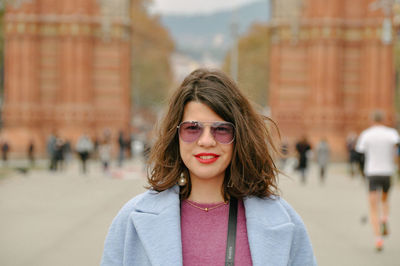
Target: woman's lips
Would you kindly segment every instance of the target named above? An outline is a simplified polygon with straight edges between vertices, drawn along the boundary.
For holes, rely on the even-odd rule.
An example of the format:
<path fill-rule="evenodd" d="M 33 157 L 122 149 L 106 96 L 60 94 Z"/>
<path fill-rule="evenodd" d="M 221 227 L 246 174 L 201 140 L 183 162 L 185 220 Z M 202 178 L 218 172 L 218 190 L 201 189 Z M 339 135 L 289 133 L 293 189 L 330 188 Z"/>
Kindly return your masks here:
<path fill-rule="evenodd" d="M 218 159 L 219 155 L 211 153 L 198 153 L 200 154 L 196 154 L 195 157 L 200 163 L 206 164 L 210 164 L 214 162 Z"/>

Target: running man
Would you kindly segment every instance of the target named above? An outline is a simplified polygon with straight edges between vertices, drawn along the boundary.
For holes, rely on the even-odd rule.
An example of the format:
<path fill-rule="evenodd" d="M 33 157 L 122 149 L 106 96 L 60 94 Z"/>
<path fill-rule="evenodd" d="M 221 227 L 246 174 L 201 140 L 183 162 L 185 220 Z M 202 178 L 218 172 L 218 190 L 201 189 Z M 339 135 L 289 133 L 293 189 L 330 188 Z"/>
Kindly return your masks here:
<path fill-rule="evenodd" d="M 370 218 L 375 236 L 375 247 L 380 252 L 383 248 L 383 236 L 388 235 L 388 221 L 389 211 L 388 194 L 391 184 L 390 180 L 395 171 L 395 157 L 396 145 L 400 145 L 400 137 L 397 131 L 394 129 L 383 125 L 384 115 L 382 111 L 374 111 L 371 116 L 372 126 L 362 132 L 356 144 L 356 151 L 365 154 L 365 174 L 369 183 L 369 196 Z"/>

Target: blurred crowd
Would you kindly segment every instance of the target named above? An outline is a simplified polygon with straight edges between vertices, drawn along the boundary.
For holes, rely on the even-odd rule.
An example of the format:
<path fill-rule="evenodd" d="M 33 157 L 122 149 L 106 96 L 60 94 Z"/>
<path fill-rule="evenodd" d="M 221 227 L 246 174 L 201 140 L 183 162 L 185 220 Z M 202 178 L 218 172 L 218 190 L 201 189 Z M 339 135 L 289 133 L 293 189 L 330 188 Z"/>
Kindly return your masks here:
<path fill-rule="evenodd" d="M 92 137 L 85 132 L 80 135 L 78 139 L 74 142 L 55 133 L 50 134 L 47 138 L 46 143 L 46 155 L 45 157 L 48 161 L 48 169 L 51 171 L 61 171 L 65 170 L 73 159 L 78 159 L 80 163 L 80 168 L 82 173 L 88 172 L 88 163 L 90 160 L 99 161 L 101 164 L 104 172 L 108 172 L 111 164 L 114 160 L 117 167 L 122 167 L 125 160 L 129 159 L 145 157 L 149 149 L 149 145 L 144 134 L 126 134 L 123 130 L 119 131 L 118 136 L 112 136 L 110 131 L 105 130 L 101 137 Z M 30 140 L 26 149 L 26 158 L 28 162 L 28 167 L 31 168 L 35 167 L 38 158 L 43 158 L 43 154 L 39 154 L 37 145 L 34 140 Z M 12 148 L 9 142 L 3 138 L 0 143 L 2 166 L 8 166 L 9 154 Z"/>
<path fill-rule="evenodd" d="M 293 170 L 297 171 L 300 177 L 300 181 L 303 185 L 307 183 L 307 175 L 309 171 L 310 162 L 314 162 L 317 166 L 321 185 L 325 182 L 327 171 L 329 164 L 333 162 L 331 146 L 326 138 L 321 138 L 314 147 L 306 135 L 302 135 L 298 140 L 290 144 L 287 140 L 283 140 L 281 144 L 281 157 L 279 163 L 279 168 L 283 171 Z M 348 165 L 348 173 L 351 177 L 358 176 L 365 178 L 364 169 L 365 158 L 364 154 L 356 151 L 356 146 L 358 135 L 354 132 L 350 132 L 347 137 L 345 145 L 347 154 L 346 157 L 346 161 Z M 398 176 L 400 180 L 400 145 L 397 149 Z"/>
<path fill-rule="evenodd" d="M 74 158 L 79 159 L 82 173 L 87 173 L 87 168 L 88 160 L 92 159 L 100 162 L 104 171 L 109 171 L 111 162 L 115 160 L 117 166 L 122 167 L 125 160 L 137 157 L 145 158 L 149 149 L 150 144 L 142 134 L 127 134 L 120 130 L 117 137 L 112 138 L 110 131 L 104 131 L 101 138 L 95 137 L 90 137 L 87 133 L 83 133 L 75 143 L 54 133 L 48 136 L 46 146 L 46 152 L 49 163 L 48 167 L 50 171 L 62 171 Z M 287 167 L 293 167 L 299 174 L 301 183 L 306 185 L 310 161 L 317 163 L 321 185 L 325 181 L 329 164 L 332 162 L 331 153 L 331 146 L 326 138 L 321 138 L 314 148 L 307 136 L 303 135 L 298 140 L 291 144 L 287 140 L 283 140 L 281 146 L 281 156 L 279 164 L 281 170 L 288 170 Z M 345 145 L 347 153 L 348 172 L 351 177 L 358 175 L 364 176 L 364 154 L 357 152 L 355 148 L 358 136 L 355 132 L 350 132 L 347 137 Z M 37 148 L 34 141 L 30 139 L 26 151 L 26 156 L 30 167 L 34 167 L 37 156 Z M 0 144 L 2 165 L 7 167 L 11 145 L 6 139 L 1 139 Z M 398 170 L 400 178 L 400 146 L 398 149 Z"/>

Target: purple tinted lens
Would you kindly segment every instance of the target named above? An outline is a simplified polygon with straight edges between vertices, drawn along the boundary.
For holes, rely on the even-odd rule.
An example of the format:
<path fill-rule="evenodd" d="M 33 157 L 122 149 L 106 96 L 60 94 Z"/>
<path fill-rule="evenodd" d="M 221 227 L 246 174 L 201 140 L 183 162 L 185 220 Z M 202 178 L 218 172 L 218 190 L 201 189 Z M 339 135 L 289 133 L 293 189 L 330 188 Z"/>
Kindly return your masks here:
<path fill-rule="evenodd" d="M 183 122 L 179 127 L 179 135 L 182 140 L 186 142 L 193 142 L 198 139 L 201 135 L 203 130 L 203 128 L 199 123 L 193 122 Z"/>
<path fill-rule="evenodd" d="M 211 127 L 211 132 L 214 137 L 215 140 L 221 143 L 226 144 L 230 143 L 233 141 L 234 135 L 234 129 L 232 124 L 226 122 L 224 123 L 214 123 Z"/>
<path fill-rule="evenodd" d="M 223 144 L 228 144 L 232 142 L 234 138 L 234 127 L 232 123 L 226 122 L 216 122 L 211 125 L 211 133 L 216 141 Z M 192 142 L 196 141 L 200 137 L 203 132 L 204 127 L 203 123 L 199 122 L 194 122 L 188 121 L 180 124 L 179 129 L 179 135 L 181 139 L 185 142 Z"/>

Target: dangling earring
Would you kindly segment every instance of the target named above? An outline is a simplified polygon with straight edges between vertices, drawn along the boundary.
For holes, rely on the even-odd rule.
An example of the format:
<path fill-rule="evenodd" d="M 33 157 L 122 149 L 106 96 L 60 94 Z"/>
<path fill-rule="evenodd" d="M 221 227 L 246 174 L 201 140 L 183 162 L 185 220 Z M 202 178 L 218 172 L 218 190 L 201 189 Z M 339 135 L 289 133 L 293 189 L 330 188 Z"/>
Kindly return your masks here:
<path fill-rule="evenodd" d="M 232 179 L 229 179 L 227 186 L 228 188 L 232 188 L 233 186 L 233 184 Z"/>
<path fill-rule="evenodd" d="M 185 186 L 187 184 L 187 180 L 184 173 L 183 172 L 180 174 L 180 178 L 178 180 L 178 185 L 181 186 Z"/>

